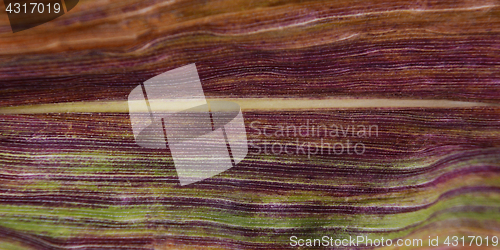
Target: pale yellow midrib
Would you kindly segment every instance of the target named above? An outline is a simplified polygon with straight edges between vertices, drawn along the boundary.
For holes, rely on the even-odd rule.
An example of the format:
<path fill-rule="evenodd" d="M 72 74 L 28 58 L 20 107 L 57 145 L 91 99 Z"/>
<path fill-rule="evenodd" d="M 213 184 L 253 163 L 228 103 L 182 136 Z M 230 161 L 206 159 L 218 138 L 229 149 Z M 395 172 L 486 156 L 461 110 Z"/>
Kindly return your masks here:
<path fill-rule="evenodd" d="M 462 108 L 484 106 L 497 106 L 499 105 L 476 102 L 470 102 L 443 100 L 394 99 L 372 98 L 368 99 L 346 98 L 326 98 L 320 99 L 298 98 L 247 98 L 231 99 L 206 99 L 209 101 L 231 101 L 239 104 L 243 111 L 263 111 L 286 110 L 304 110 L 327 109 L 351 109 L 374 108 Z M 0 108 L 0 114 L 30 114 L 53 113 L 128 113 L 128 101 L 104 101 L 82 102 L 73 102 L 6 107 Z M 164 111 L 178 111 L 186 109 L 181 106 L 173 106 L 165 105 Z"/>

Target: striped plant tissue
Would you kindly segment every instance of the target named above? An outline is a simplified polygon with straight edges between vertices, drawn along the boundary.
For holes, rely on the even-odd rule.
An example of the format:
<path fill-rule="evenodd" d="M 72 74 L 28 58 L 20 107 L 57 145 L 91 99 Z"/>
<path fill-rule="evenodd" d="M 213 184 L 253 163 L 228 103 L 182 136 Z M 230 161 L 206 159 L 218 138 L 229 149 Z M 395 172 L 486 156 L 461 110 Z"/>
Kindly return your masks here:
<path fill-rule="evenodd" d="M 304 249 L 438 249 L 446 246 L 446 238 L 466 236 L 465 247 L 479 247 L 475 242 L 470 246 L 468 236 L 482 237 L 484 250 L 500 235 L 500 4 L 493 0 L 298 1 L 260 0 L 251 1 L 153 0 L 84 0 L 65 15 L 37 27 L 12 34 L 7 14 L 0 17 L 0 249 L 299 249 L 299 238 Z M 248 156 L 236 166 L 201 182 L 180 186 L 170 151 L 144 148 L 136 145 L 128 111 L 127 97 L 133 89 L 154 76 L 195 62 L 207 100 L 231 101 L 239 104 L 243 113 L 249 146 Z M 333 242 L 360 236 L 365 239 L 405 240 L 422 239 L 423 245 L 402 247 L 360 244 L 353 246 L 308 246 L 305 239 L 321 239 L 326 236 Z M 428 243 L 439 236 L 439 248 Z"/>

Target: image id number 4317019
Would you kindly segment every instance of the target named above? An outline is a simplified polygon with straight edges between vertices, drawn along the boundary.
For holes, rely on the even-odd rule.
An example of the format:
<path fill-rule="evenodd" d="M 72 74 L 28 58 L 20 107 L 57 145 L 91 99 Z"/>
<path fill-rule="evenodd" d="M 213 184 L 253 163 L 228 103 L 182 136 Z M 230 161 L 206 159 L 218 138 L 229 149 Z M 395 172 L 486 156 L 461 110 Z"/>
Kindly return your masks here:
<path fill-rule="evenodd" d="M 30 13 L 34 14 L 35 13 L 39 13 L 41 14 L 46 12 L 49 13 L 53 12 L 54 13 L 59 13 L 61 10 L 61 4 L 59 3 L 47 3 L 46 5 L 43 3 L 30 2 L 29 4 L 27 3 L 9 3 L 6 7 L 6 12 L 11 13 L 9 14 L 16 13 L 14 14 L 22 13 L 26 14 Z"/>
<path fill-rule="evenodd" d="M 497 236 L 493 236 L 491 237 L 487 236 L 483 237 L 479 236 L 449 236 L 444 240 L 443 245 L 450 246 L 498 246 L 499 240 Z"/>
<path fill-rule="evenodd" d="M 60 17 L 73 8 L 78 4 L 79 0 L 35 0 L 37 1 L 29 0 L 4 0 L 5 10 L 9 18 L 10 23 L 13 33 L 32 28 Z"/>

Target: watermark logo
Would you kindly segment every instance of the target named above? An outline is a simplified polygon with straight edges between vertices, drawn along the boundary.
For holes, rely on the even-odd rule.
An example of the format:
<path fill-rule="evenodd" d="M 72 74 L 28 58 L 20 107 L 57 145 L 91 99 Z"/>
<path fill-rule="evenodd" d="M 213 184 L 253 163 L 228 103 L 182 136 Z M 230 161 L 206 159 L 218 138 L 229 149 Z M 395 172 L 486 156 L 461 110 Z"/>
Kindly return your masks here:
<path fill-rule="evenodd" d="M 250 133 L 257 139 L 249 141 L 249 146 L 252 150 L 252 154 L 261 155 L 273 155 L 277 156 L 294 155 L 307 155 L 308 160 L 315 155 L 363 155 L 366 150 L 366 146 L 363 140 L 367 138 L 378 137 L 379 131 L 378 125 L 358 124 L 354 123 L 348 124 L 338 124 L 334 123 L 326 124 L 316 124 L 312 121 L 308 119 L 304 123 L 282 124 L 277 124 L 271 125 L 257 121 L 250 122 Z"/>
<path fill-rule="evenodd" d="M 8 0 L 4 0 L 5 10 L 7 12 L 13 33 L 32 28 L 55 19 L 61 16 L 72 9 L 78 4 L 79 0 Z"/>
<path fill-rule="evenodd" d="M 238 104 L 226 101 L 206 101 L 195 63 L 190 64 L 153 77 L 131 91 L 128 98 L 129 112 L 134 135 L 137 144 L 145 148 L 162 149 L 170 149 L 179 180 L 181 185 L 186 185 L 209 178 L 234 166 L 244 159 L 248 152 L 246 132 L 242 113 Z"/>

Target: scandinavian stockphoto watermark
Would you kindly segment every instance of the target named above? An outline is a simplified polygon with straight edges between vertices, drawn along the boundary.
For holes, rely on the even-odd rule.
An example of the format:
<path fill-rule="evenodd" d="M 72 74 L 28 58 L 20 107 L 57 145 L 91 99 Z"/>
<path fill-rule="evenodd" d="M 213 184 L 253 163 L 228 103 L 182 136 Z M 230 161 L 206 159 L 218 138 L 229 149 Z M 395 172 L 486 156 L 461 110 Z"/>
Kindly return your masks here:
<path fill-rule="evenodd" d="M 262 139 L 250 140 L 249 145 L 253 154 L 278 155 L 307 155 L 309 159 L 313 155 L 361 155 L 365 153 L 366 147 L 362 140 L 369 137 L 378 137 L 379 131 L 378 125 L 352 124 L 343 124 L 329 123 L 331 124 L 316 123 L 308 118 L 304 124 L 287 124 L 265 125 L 260 121 L 252 121 L 250 124 L 250 132 L 254 136 Z"/>
<path fill-rule="evenodd" d="M 353 155 L 363 155 L 367 148 L 361 139 L 378 135 L 378 126 L 361 124 L 318 124 L 308 119 L 302 124 L 285 124 L 265 125 L 259 121 L 252 121 L 250 125 L 251 133 L 268 141 L 248 140 L 243 115 L 240 107 L 237 103 L 226 101 L 210 101 L 206 100 L 195 63 L 191 64 L 161 74 L 150 79 L 133 89 L 128 98 L 129 114 L 136 143 L 142 147 L 154 149 L 169 149 L 181 184 L 185 185 L 204 180 L 231 168 L 243 160 L 248 153 L 250 145 L 253 154 L 292 155 L 307 155 L 309 159 L 313 155 Z"/>
<path fill-rule="evenodd" d="M 290 236 L 290 241 L 289 245 L 292 247 L 323 247 L 354 248 L 392 247 L 439 247 L 444 248 L 457 247 L 461 248 L 466 247 L 495 247 L 499 246 L 499 236 L 482 236 L 478 235 L 474 236 L 456 235 L 452 235 L 444 237 L 440 236 L 429 236 L 426 238 L 405 238 L 393 239 L 381 237 L 382 238 L 371 238 L 367 236 L 357 235 L 359 236 L 350 236 L 342 238 L 336 238 L 326 235 L 319 238 L 303 238 L 296 236 Z"/>
<path fill-rule="evenodd" d="M 248 151 L 246 132 L 242 113 L 238 103 L 223 101 L 206 101 L 195 63 L 160 74 L 148 80 L 131 91 L 128 100 L 130 118 L 135 139 L 137 144 L 146 148 L 170 150 L 181 186 L 204 180 L 222 172 L 234 166 L 244 159 Z"/>

